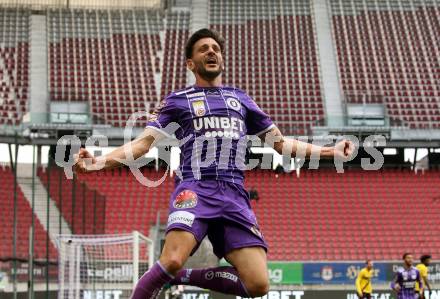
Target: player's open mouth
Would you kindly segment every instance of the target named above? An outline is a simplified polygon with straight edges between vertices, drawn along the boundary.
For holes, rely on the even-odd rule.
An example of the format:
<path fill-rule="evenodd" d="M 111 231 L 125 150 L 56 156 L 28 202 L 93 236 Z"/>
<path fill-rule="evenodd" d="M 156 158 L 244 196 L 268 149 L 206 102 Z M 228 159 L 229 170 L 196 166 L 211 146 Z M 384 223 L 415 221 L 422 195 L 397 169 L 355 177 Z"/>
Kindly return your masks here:
<path fill-rule="evenodd" d="M 212 66 L 216 66 L 217 64 L 217 59 L 213 57 L 212 58 L 208 58 L 206 61 L 206 65 Z"/>

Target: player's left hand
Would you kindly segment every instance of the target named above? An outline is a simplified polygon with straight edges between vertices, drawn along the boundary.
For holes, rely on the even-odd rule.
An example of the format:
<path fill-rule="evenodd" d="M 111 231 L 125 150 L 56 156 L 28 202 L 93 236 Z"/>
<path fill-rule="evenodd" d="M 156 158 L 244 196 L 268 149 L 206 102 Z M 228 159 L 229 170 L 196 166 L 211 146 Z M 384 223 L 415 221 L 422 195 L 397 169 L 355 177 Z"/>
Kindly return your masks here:
<path fill-rule="evenodd" d="M 344 139 L 336 144 L 334 147 L 334 158 L 337 159 L 346 160 L 351 157 L 354 151 L 354 143 L 349 140 Z"/>

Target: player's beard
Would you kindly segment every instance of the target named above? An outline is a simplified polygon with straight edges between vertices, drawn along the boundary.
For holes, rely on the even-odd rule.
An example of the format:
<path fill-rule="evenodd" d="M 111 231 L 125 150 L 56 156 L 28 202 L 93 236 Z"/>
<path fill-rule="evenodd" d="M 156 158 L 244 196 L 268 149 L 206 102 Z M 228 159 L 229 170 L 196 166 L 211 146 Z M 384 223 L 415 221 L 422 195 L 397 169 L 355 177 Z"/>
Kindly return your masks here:
<path fill-rule="evenodd" d="M 207 70 L 203 62 L 201 62 L 196 64 L 196 72 L 199 76 L 208 81 L 211 81 L 218 77 L 223 72 L 223 68 L 221 64 L 219 66 L 216 70 Z"/>

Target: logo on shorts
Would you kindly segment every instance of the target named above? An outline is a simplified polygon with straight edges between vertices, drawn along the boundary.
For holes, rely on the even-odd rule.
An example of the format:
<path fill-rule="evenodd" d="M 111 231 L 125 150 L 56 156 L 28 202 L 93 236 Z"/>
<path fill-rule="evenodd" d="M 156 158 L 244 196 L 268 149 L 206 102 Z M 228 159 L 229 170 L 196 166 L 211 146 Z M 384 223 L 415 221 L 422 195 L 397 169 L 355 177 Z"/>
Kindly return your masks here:
<path fill-rule="evenodd" d="M 197 194 L 194 192 L 190 190 L 184 190 L 177 195 L 176 198 L 173 203 L 173 206 L 178 209 L 183 209 L 192 208 L 196 206 L 197 204 Z"/>
<path fill-rule="evenodd" d="M 214 272 L 212 271 L 208 271 L 205 275 L 205 279 L 210 280 L 212 280 L 214 277 Z"/>
<path fill-rule="evenodd" d="M 261 238 L 262 236 L 262 235 L 260 231 L 256 226 L 252 226 L 251 229 L 252 232 L 256 235 Z"/>
<path fill-rule="evenodd" d="M 192 227 L 193 221 L 194 223 L 195 215 L 192 213 L 190 213 L 186 211 L 177 211 L 172 213 L 171 213 L 168 218 L 168 222 L 167 226 L 170 226 L 174 224 L 178 223 L 186 225 L 190 227 Z"/>
<path fill-rule="evenodd" d="M 205 101 L 203 100 L 195 100 L 197 101 L 193 101 L 192 104 L 195 115 L 200 117 L 205 115 L 206 114 Z"/>
<path fill-rule="evenodd" d="M 226 99 L 228 106 L 232 109 L 238 111 L 240 110 L 241 106 L 240 102 L 235 98 L 230 97 Z"/>

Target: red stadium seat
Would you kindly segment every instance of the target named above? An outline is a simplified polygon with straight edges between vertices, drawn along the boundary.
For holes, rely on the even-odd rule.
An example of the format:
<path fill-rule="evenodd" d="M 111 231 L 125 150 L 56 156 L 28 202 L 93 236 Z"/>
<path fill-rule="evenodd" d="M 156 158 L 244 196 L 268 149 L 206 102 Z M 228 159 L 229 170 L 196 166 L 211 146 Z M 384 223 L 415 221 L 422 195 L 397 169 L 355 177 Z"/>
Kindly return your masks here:
<path fill-rule="evenodd" d="M 2 215 L 0 218 L 0 232 L 3 242 L 0 242 L 0 258 L 7 260 L 13 256 L 13 226 L 14 184 L 14 176 L 12 170 L 8 167 L 0 167 L 0 204 L 2 208 Z M 32 218 L 32 209 L 21 190 L 19 185 L 17 185 L 17 216 L 16 220 L 17 226 L 17 246 L 16 257 L 20 259 L 27 259 L 29 255 L 29 234 Z M 46 232 L 36 216 L 35 215 L 34 232 L 34 258 L 42 260 L 46 258 L 46 241 L 48 236 Z M 49 257 L 51 261 L 57 261 L 57 252 L 53 243 L 49 241 Z"/>
<path fill-rule="evenodd" d="M 435 21 L 436 8 L 427 4 L 415 4 L 404 9 L 400 7 L 392 7 L 388 10 L 384 10 L 373 1 L 369 2 L 365 8 L 350 5 L 350 1 L 331 0 L 332 20 L 333 35 L 335 40 L 341 87 L 348 103 L 361 103 L 365 100 L 370 103 L 383 103 L 388 109 L 388 114 L 393 125 L 403 125 L 413 128 L 426 128 L 437 127 L 438 121 L 436 115 L 437 109 L 427 108 L 424 104 L 428 103 L 430 96 L 440 96 L 439 90 L 434 82 L 440 69 L 437 59 L 433 54 L 432 45 L 438 44 L 435 40 L 440 27 L 439 23 Z M 421 113 L 424 117 L 412 117 Z M 432 92 L 421 92 L 423 88 Z M 402 44 L 409 44 L 404 48 Z"/>

